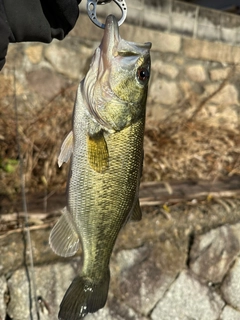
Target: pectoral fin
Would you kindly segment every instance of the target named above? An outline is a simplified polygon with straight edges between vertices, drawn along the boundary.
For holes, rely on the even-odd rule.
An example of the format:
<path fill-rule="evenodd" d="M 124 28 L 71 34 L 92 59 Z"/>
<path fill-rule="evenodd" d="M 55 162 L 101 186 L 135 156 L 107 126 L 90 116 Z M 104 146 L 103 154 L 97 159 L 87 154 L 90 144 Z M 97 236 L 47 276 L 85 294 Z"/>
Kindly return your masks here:
<path fill-rule="evenodd" d="M 66 207 L 62 210 L 63 214 L 62 215 L 53 228 L 50 234 L 49 241 L 50 246 L 55 253 L 61 256 L 66 257 L 72 256 L 76 253 L 79 248 L 79 237 L 73 224 L 70 214 L 66 208 Z"/>
<path fill-rule="evenodd" d="M 58 159 L 58 166 L 61 167 L 64 162 L 68 162 L 69 159 L 73 151 L 73 131 L 70 131 L 69 133 L 63 142 L 61 148 L 60 153 Z"/>
<path fill-rule="evenodd" d="M 88 151 L 88 160 L 90 165 L 96 172 L 103 173 L 108 167 L 109 161 L 109 157 L 107 145 L 102 131 L 99 132 L 93 135 L 88 135 L 87 141 Z"/>
<path fill-rule="evenodd" d="M 140 221 L 142 218 L 142 212 L 140 206 L 139 200 L 138 198 L 135 205 L 134 205 L 130 219 L 133 221 Z"/>

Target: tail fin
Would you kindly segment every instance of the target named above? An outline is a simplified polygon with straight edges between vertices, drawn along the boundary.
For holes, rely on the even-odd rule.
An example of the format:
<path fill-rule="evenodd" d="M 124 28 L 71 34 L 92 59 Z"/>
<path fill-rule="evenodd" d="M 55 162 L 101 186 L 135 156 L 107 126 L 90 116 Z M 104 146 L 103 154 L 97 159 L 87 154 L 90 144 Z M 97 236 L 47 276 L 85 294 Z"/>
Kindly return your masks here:
<path fill-rule="evenodd" d="M 109 285 L 110 275 L 109 268 L 107 272 L 102 280 L 96 283 L 91 279 L 87 277 L 83 276 L 77 276 L 72 282 L 70 286 L 66 292 L 64 296 L 60 306 L 60 310 L 58 316 L 59 320 L 78 320 L 85 317 L 89 313 L 95 312 L 101 308 L 103 308 L 106 302 L 107 298 Z"/>

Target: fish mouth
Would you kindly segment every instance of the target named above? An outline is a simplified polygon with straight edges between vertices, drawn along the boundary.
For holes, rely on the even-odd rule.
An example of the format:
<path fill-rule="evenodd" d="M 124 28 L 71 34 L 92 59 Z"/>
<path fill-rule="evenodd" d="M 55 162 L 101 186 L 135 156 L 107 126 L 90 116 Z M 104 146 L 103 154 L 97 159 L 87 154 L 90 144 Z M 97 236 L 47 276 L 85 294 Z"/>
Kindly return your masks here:
<path fill-rule="evenodd" d="M 124 53 L 130 55 L 139 55 L 148 54 L 152 44 L 149 42 L 143 43 L 138 43 L 124 40 L 120 37 L 119 32 L 118 19 L 113 15 L 109 15 L 106 19 L 104 34 L 102 40 L 100 47 L 101 51 L 101 56 L 103 64 L 103 68 L 108 69 L 106 68 L 110 67 L 112 58 L 117 56 L 119 54 Z"/>
<path fill-rule="evenodd" d="M 103 38 L 101 44 L 101 50 L 102 54 L 103 62 L 108 64 L 117 49 L 117 46 L 120 40 L 119 29 L 118 22 L 117 18 L 113 15 L 109 15 L 106 19 L 105 28 Z"/>

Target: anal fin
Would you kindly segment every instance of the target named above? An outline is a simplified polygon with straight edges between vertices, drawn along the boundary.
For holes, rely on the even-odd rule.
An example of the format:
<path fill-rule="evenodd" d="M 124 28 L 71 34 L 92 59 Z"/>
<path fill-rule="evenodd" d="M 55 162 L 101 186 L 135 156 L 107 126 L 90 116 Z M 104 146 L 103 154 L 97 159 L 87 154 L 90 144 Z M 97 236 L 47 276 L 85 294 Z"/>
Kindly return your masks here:
<path fill-rule="evenodd" d="M 55 253 L 61 256 L 66 257 L 72 256 L 76 253 L 79 248 L 79 237 L 73 224 L 70 214 L 67 209 L 66 207 L 62 210 L 63 214 L 62 215 L 53 228 L 50 234 L 49 241 L 50 246 Z"/>

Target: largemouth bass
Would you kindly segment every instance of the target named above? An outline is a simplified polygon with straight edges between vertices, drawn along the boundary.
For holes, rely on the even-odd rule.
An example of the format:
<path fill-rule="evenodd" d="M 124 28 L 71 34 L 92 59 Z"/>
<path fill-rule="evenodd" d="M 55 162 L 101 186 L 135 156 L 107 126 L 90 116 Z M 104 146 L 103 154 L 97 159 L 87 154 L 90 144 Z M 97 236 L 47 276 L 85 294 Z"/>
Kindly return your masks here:
<path fill-rule="evenodd" d="M 58 160 L 60 166 L 71 157 L 71 164 L 67 192 L 68 197 L 66 206 L 61 217 L 50 233 L 50 244 L 54 252 L 65 257 L 74 255 L 78 250 L 80 240 L 82 245 L 84 257 L 81 273 L 75 278 L 66 292 L 60 306 L 59 319 L 66 320 L 76 320 L 103 307 L 106 303 L 110 278 L 109 261 L 116 239 L 121 228 L 129 219 L 138 220 L 142 219 L 138 196 L 139 183 L 142 169 L 143 155 L 143 141 L 147 92 L 150 69 L 150 53 L 151 43 L 139 44 L 121 39 L 116 18 L 111 14 L 107 19 L 102 42 L 95 52 L 88 73 L 79 86 L 73 116 L 73 128 L 63 143 Z"/>

